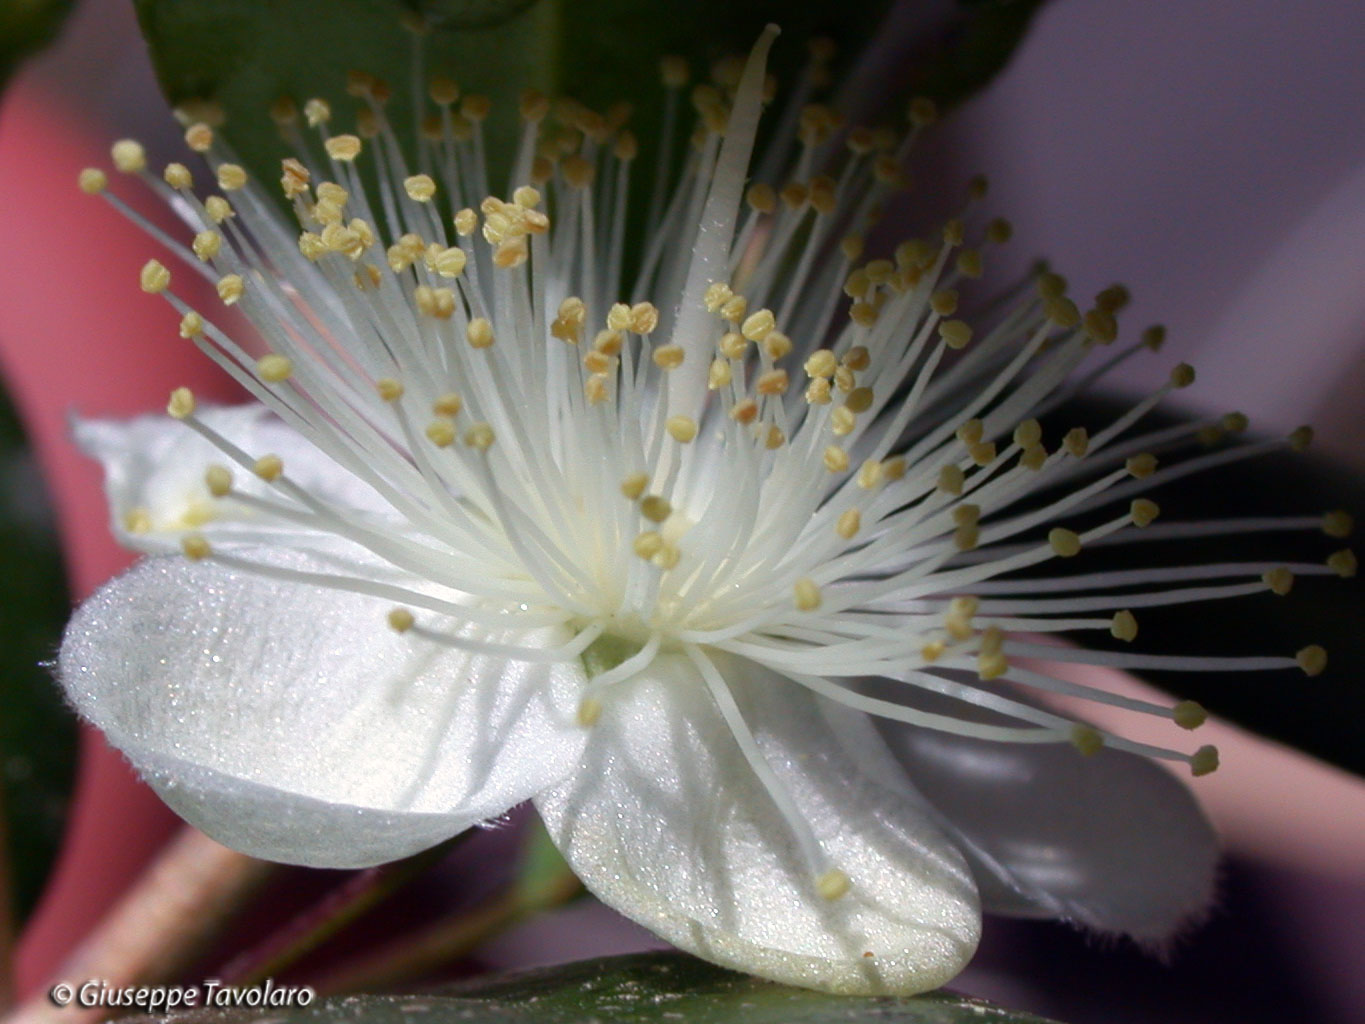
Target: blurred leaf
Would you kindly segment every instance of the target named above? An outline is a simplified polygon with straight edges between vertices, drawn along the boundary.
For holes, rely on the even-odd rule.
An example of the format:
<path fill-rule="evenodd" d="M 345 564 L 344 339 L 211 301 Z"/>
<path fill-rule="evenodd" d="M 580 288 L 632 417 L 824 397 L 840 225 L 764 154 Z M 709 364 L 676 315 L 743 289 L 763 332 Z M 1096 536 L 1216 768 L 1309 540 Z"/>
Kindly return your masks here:
<path fill-rule="evenodd" d="M 5 0 L 0 6 L 0 86 L 6 84 L 22 59 L 50 43 L 73 5 L 74 0 Z"/>
<path fill-rule="evenodd" d="M 1139 641 L 1144 653 L 1290 656 L 1309 643 L 1321 643 L 1329 652 L 1329 665 L 1323 674 L 1310 680 L 1297 671 L 1231 673 L 1153 672 L 1143 678 L 1180 698 L 1196 699 L 1217 715 L 1354 772 L 1365 775 L 1365 689 L 1359 684 L 1365 669 L 1365 589 L 1361 579 L 1298 577 L 1290 594 L 1282 598 L 1268 593 L 1210 604 L 1193 604 L 1139 610 Z M 1188 477 L 1150 492 L 1161 508 L 1161 522 L 1282 515 L 1313 516 L 1338 507 L 1365 515 L 1365 479 L 1324 459 L 1286 449 Z M 1068 565 L 1057 571 L 1073 572 L 1202 563 L 1270 561 L 1319 563 L 1351 541 L 1330 538 L 1318 529 L 1124 545 L 1094 550 L 1090 566 Z M 1055 427 L 1105 424 L 1129 406 L 1111 399 L 1089 398 L 1072 404 L 1052 419 Z M 1143 424 L 1153 430 L 1179 422 L 1177 415 L 1152 413 Z"/>
<path fill-rule="evenodd" d="M 326 1000 L 304 1009 L 269 1011 L 270 1021 L 282 1024 L 341 1021 L 368 1024 L 410 1024 L 415 1018 L 431 1024 L 580 1024 L 585 1021 L 611 1021 L 617 1024 L 687 1021 L 691 1024 L 831 1024 L 835 1022 L 873 1021 L 912 1024 L 1049 1024 L 1041 1017 L 1004 1010 L 981 1001 L 942 992 L 911 998 L 839 997 L 781 986 L 719 968 L 680 953 L 664 952 L 591 960 L 478 980 L 422 996 L 356 996 Z M 258 1010 L 231 1012 L 199 1010 L 174 1017 L 183 1024 L 256 1020 L 262 1013 Z"/>
<path fill-rule="evenodd" d="M 134 0 L 162 87 L 173 103 L 207 99 L 217 101 L 229 115 L 223 131 L 249 169 L 272 180 L 286 151 L 265 111 L 282 95 L 301 101 L 317 95 L 331 102 L 338 131 L 352 130 L 354 101 L 344 95 L 345 72 L 354 69 L 376 74 L 395 88 L 388 115 L 404 137 L 411 123 L 414 38 L 399 22 L 419 11 L 432 28 L 422 39 L 427 72 L 451 75 L 465 90 L 493 98 L 496 112 L 485 124 L 495 167 L 506 167 L 519 127 L 513 113 L 520 91 L 532 87 L 551 93 L 568 93 L 599 109 L 624 99 L 635 106 L 631 127 L 640 136 L 644 160 L 651 159 L 664 103 L 657 62 L 665 54 L 682 54 L 692 62 L 695 77 L 703 78 L 714 59 L 747 50 L 768 20 L 779 19 L 784 34 L 772 54 L 772 69 L 781 81 L 792 82 L 807 59 L 805 41 L 819 34 L 834 38 L 847 65 L 873 40 L 893 34 L 890 66 L 877 68 L 876 88 L 862 91 L 881 97 L 879 116 L 895 115 L 911 83 L 948 101 L 984 85 L 1015 48 L 1040 0 L 933 0 L 920 6 L 933 13 L 884 21 L 890 0 L 866 0 L 857 4 L 823 0 L 777 8 L 767 0 L 699 0 L 679 5 L 632 0 Z M 919 54 L 924 66 L 913 82 L 906 82 L 907 53 Z M 864 103 L 859 116 L 874 116 Z"/>
<path fill-rule="evenodd" d="M 557 905 L 565 901 L 566 894 L 573 895 L 581 891 L 581 884 L 553 842 L 538 816 L 533 816 L 523 839 L 515 881 L 516 901 L 530 911 L 537 907 Z"/>
<path fill-rule="evenodd" d="M 75 720 L 63 705 L 54 681 L 41 663 L 52 660 L 70 607 L 56 538 L 42 483 L 12 408 L 0 396 L 0 582 L 0 768 L 0 775 L 16 916 L 22 920 L 33 907 L 59 848 L 66 805 L 74 778 Z"/>

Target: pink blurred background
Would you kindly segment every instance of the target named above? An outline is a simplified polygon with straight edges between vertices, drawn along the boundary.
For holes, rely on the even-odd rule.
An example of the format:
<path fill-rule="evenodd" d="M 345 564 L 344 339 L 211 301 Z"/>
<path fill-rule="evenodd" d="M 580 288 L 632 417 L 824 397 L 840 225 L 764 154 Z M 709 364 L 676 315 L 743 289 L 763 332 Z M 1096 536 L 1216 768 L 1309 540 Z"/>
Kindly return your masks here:
<path fill-rule="evenodd" d="M 1005 74 L 933 139 L 945 166 L 989 172 L 994 205 L 1015 222 L 1019 261 L 1042 252 L 1088 293 L 1118 279 L 1133 288 L 1135 319 L 1165 321 L 1171 337 L 1162 358 L 1135 367 L 1125 384 L 1136 391 L 1163 380 L 1171 362 L 1187 358 L 1202 371 L 1189 403 L 1211 411 L 1244 408 L 1259 426 L 1281 429 L 1312 420 L 1327 452 L 1358 470 L 1365 469 L 1365 206 L 1364 5 L 1318 0 L 1288 5 L 1279 0 L 1053 0 Z M 78 599 L 131 560 L 109 540 L 97 470 L 77 455 L 66 439 L 66 414 L 123 415 L 159 408 L 172 385 L 229 394 L 205 362 L 188 357 L 162 304 L 138 292 L 135 275 L 155 246 L 75 191 L 76 170 L 106 160 L 108 141 L 128 134 L 144 139 L 155 159 L 179 158 L 178 133 L 157 94 L 127 2 L 89 0 L 78 7 L 59 45 L 29 65 L 5 95 L 0 123 L 0 356 L 6 381 L 30 429 L 59 517 L 73 595 Z M 1244 749 L 1245 772 L 1219 774 L 1200 789 L 1234 854 L 1233 897 L 1248 885 L 1285 966 L 1317 1002 L 1302 1018 L 1352 1022 L 1365 1014 L 1365 784 L 1226 727 L 1219 745 Z M 84 735 L 79 785 L 63 857 L 22 943 L 17 966 L 22 986 L 40 984 L 175 828 L 174 820 L 93 733 Z M 486 951 L 490 965 L 544 962 L 649 945 L 648 935 L 586 902 L 565 911 L 559 926 L 519 930 Z M 982 957 L 959 987 L 1059 1016 L 1077 1011 L 1020 949 L 1040 934 L 994 925 Z M 1104 971 L 1078 943 L 1074 971 Z M 1219 1020 L 1192 1010 L 1188 1020 Z"/>

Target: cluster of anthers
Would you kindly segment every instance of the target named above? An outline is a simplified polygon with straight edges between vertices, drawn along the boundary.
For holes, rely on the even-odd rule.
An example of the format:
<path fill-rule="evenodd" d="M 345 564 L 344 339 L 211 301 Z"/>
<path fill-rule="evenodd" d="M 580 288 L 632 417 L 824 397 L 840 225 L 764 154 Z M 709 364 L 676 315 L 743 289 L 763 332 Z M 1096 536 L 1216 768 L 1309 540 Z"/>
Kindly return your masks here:
<path fill-rule="evenodd" d="M 244 451 L 212 429 L 187 388 L 174 391 L 168 411 L 224 454 L 203 476 L 209 493 L 241 514 L 326 532 L 404 573 L 415 585 L 267 565 L 189 529 L 183 553 L 240 570 L 393 600 L 389 626 L 403 634 L 517 661 L 582 660 L 591 678 L 580 702 L 580 725 L 593 727 L 613 691 L 669 652 L 694 664 L 744 754 L 803 846 L 824 896 L 841 897 L 849 879 L 827 862 L 765 760 L 718 667 L 718 651 L 757 663 L 829 700 L 888 720 L 1010 743 L 1070 743 L 1087 755 L 1106 745 L 1212 772 L 1218 752 L 1149 746 L 1098 730 L 1048 706 L 1059 693 L 1197 728 L 1206 714 L 1195 702 L 1149 703 L 1053 676 L 1043 662 L 1080 662 L 1129 670 L 1323 670 L 1326 653 L 1311 645 L 1290 656 L 1168 657 L 1095 646 L 1090 639 L 1134 641 L 1139 608 L 1289 591 L 1296 574 L 1353 574 L 1355 557 L 1341 550 L 1322 564 L 1221 563 L 1073 574 L 1025 570 L 1129 541 L 1317 528 L 1336 538 L 1351 530 L 1346 514 L 1162 524 L 1146 488 L 1311 439 L 1306 427 L 1283 439 L 1217 445 L 1248 426 L 1241 414 L 1142 433 L 1138 422 L 1195 373 L 1182 363 L 1163 386 L 1094 434 L 1080 426 L 1050 440 L 1040 420 L 1083 387 L 1163 341 L 1160 326 L 1116 347 L 1126 289 L 1110 286 L 1082 311 L 1059 276 L 1045 271 L 985 303 L 977 327 L 960 317 L 960 288 L 975 280 L 1011 225 L 978 212 L 986 181 L 972 180 L 964 209 L 934 236 L 904 241 L 889 258 L 867 258 L 863 237 L 885 203 L 906 186 L 906 155 L 936 118 L 931 102 L 911 103 L 908 132 L 854 128 L 809 97 L 830 56 L 820 44 L 746 190 L 760 109 L 775 93 L 763 70 L 771 30 L 748 61 L 725 61 L 689 94 L 698 119 L 680 175 L 669 147 L 686 96 L 687 66 L 665 60 L 666 120 L 638 267 L 627 282 L 625 244 L 637 146 L 622 106 L 602 115 L 576 103 L 525 94 L 507 200 L 491 195 L 484 131 L 489 101 L 433 79 L 414 145 L 406 149 L 386 115 L 387 86 L 355 73 L 356 133 L 337 133 L 327 102 L 278 103 L 273 115 L 295 155 L 283 161 L 282 194 L 302 230 L 287 227 L 274 197 L 243 169 L 208 122 L 190 123 L 184 138 L 209 164 L 218 193 L 203 195 L 182 163 L 153 174 L 137 142 L 114 145 L 114 165 L 158 191 L 196 234 L 187 248 L 110 193 L 104 172 L 85 170 L 79 184 L 131 216 L 254 324 L 269 351 L 248 351 L 176 293 L 161 262 L 146 263 L 140 284 L 178 309 L 181 333 L 279 418 L 383 498 L 386 514 L 345 507 L 298 484 L 276 454 Z M 572 639 L 552 648 L 471 638 L 467 624 L 504 628 L 565 627 Z M 869 696 L 859 684 L 867 676 L 904 683 L 902 700 Z M 959 701 L 961 716 L 916 708 L 918 690 Z"/>

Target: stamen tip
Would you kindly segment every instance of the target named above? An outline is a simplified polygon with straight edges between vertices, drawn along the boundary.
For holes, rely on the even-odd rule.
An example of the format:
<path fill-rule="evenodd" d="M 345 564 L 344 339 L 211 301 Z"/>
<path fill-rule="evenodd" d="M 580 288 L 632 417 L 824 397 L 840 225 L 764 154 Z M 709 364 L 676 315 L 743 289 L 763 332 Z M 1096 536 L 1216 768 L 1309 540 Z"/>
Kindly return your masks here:
<path fill-rule="evenodd" d="M 1190 762 L 1191 774 L 1196 777 L 1204 776 L 1212 773 L 1218 769 L 1220 763 L 1218 749 L 1210 744 L 1199 748 L 1191 757 Z"/>
<path fill-rule="evenodd" d="M 1327 652 L 1321 645 L 1313 644 L 1300 649 L 1295 656 L 1295 661 L 1303 672 L 1310 677 L 1315 677 L 1319 675 L 1325 670 L 1327 662 Z"/>
<path fill-rule="evenodd" d="M 414 626 L 415 622 L 413 614 L 407 608 L 397 607 L 388 612 L 387 621 L 390 628 L 401 634 L 406 632 Z"/>
<path fill-rule="evenodd" d="M 848 875 L 840 869 L 831 868 L 820 875 L 816 881 L 816 890 L 822 898 L 831 902 L 839 899 L 846 895 L 851 889 L 851 881 Z"/>

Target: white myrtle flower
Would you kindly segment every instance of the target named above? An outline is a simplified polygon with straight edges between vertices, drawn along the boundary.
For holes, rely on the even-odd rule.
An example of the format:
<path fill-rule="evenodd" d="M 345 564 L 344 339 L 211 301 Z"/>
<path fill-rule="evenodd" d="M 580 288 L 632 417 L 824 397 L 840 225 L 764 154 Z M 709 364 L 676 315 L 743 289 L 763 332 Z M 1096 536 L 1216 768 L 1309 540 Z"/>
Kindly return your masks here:
<path fill-rule="evenodd" d="M 1344 536 L 1346 516 L 1161 525 L 1145 487 L 1305 438 L 1239 444 L 1158 466 L 1155 456 L 1246 425 L 1240 417 L 1141 434 L 1138 421 L 1193 372 L 1180 365 L 1168 385 L 1101 430 L 1048 438 L 1037 420 L 1101 372 L 1160 342 L 1159 328 L 1114 350 L 1121 287 L 1081 313 L 1053 273 L 1010 289 L 969 327 L 959 296 L 1010 228 L 977 212 L 984 184 L 940 234 L 865 260 L 861 236 L 902 181 L 904 155 L 935 117 L 930 103 L 913 103 L 908 134 L 852 129 L 808 98 L 829 54 L 820 46 L 762 162 L 776 177 L 746 186 L 765 89 L 769 28 L 750 55 L 691 92 L 699 123 L 680 174 L 665 152 L 639 270 L 626 281 L 625 237 L 636 144 L 618 117 L 528 94 L 507 200 L 492 196 L 482 138 L 487 102 L 436 79 L 414 166 L 386 118 L 382 84 L 356 74 L 360 135 L 335 133 L 322 100 L 274 111 L 294 150 L 281 180 L 296 226 L 202 121 L 185 132 L 217 182 L 207 195 L 179 162 L 154 175 L 136 142 L 117 143 L 114 164 L 162 193 L 195 234 L 187 249 L 110 194 L 103 172 L 86 170 L 80 183 L 137 219 L 256 327 L 265 348 L 246 349 L 176 294 L 165 265 L 149 261 L 140 283 L 178 309 L 182 333 L 260 403 L 240 409 L 201 409 L 185 388 L 172 394 L 169 419 L 77 424 L 77 439 L 105 464 L 116 532 L 152 555 L 79 608 L 60 652 L 67 695 L 182 816 L 222 842 L 266 859 L 349 868 L 407 856 L 532 798 L 568 862 L 598 897 L 688 951 L 777 980 L 839 992 L 915 992 L 947 982 L 973 954 L 983 909 L 1055 917 L 1157 943 L 1208 902 L 1215 854 L 1213 834 L 1187 791 L 1152 758 L 1213 770 L 1216 751 L 1180 742 L 1205 716 L 1195 703 L 1141 703 L 1053 675 L 1047 663 L 1234 671 L 1323 668 L 1324 653 L 1180 659 L 1130 652 L 1141 607 L 1288 590 L 1294 574 L 1353 570 L 1347 552 L 1323 566 L 1246 563 L 1037 575 L 1032 568 L 1128 540 L 1319 526 Z M 1090 727 L 1059 696 L 1112 704 L 1172 721 L 1172 747 L 1145 746 Z M 687 71 L 665 61 L 670 119 L 676 114 Z"/>

